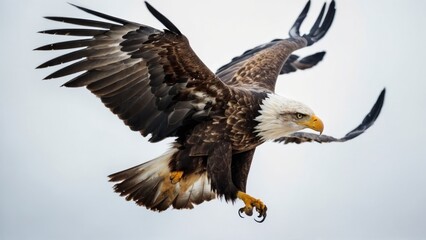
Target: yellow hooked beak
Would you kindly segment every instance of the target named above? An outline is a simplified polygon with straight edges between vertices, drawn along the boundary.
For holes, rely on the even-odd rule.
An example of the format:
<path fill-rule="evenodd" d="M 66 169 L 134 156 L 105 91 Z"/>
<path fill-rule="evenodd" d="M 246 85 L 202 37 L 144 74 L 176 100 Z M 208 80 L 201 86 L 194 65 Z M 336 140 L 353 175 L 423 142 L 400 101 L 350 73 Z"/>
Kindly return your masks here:
<path fill-rule="evenodd" d="M 322 134 L 324 127 L 323 123 L 321 119 L 314 115 L 312 115 L 310 119 L 306 121 L 300 123 L 301 125 L 306 126 L 306 127 L 316 131 L 320 132 L 320 134 Z"/>

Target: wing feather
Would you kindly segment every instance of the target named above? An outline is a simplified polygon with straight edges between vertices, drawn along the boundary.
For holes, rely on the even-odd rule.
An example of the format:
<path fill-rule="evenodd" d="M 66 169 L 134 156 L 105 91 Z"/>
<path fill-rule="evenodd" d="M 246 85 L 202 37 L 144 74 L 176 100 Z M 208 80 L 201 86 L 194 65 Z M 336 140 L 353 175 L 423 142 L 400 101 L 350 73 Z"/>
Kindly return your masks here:
<path fill-rule="evenodd" d="M 232 59 L 229 63 L 221 67 L 216 71 L 216 75 L 223 81 L 226 83 L 231 81 L 234 76 L 240 68 L 244 65 L 245 61 L 254 56 L 258 52 L 271 46 L 267 44 L 263 44 L 252 49 L 248 50 L 241 55 Z M 298 55 L 292 54 L 288 57 L 281 69 L 279 74 L 285 74 L 297 71 L 298 70 L 303 70 L 311 68 L 317 65 L 321 61 L 322 61 L 325 55 L 325 50 L 305 57 L 301 59 Z M 270 42 L 272 44 L 278 40 L 274 40 Z"/>
<path fill-rule="evenodd" d="M 83 47 L 87 47 L 97 45 L 106 45 L 109 43 L 115 42 L 115 40 L 107 39 L 95 39 L 97 40 L 91 38 L 87 39 L 83 39 L 67 41 L 54 43 L 53 44 L 49 44 L 39 47 L 33 50 L 61 50 L 79 48 Z"/>
<path fill-rule="evenodd" d="M 75 18 L 63 17 L 48 16 L 44 18 L 54 21 L 55 21 L 72 24 L 86 26 L 92 27 L 109 29 L 113 27 L 114 26 L 120 26 L 115 24 L 105 22 L 92 20 Z"/>
<path fill-rule="evenodd" d="M 105 33 L 105 30 L 91 29 L 54 29 L 50 30 L 40 31 L 39 33 L 49 34 L 56 35 L 60 35 L 79 36 L 92 36 L 101 34 Z"/>
<path fill-rule="evenodd" d="M 323 18 L 325 11 L 325 3 L 321 11 L 309 33 L 300 37 L 299 29 L 309 10 L 310 3 L 309 0 L 305 7 L 290 30 L 289 34 L 291 38 L 285 39 L 276 39 L 268 43 L 256 47 L 245 52 L 240 56 L 233 59 L 227 64 L 218 69 L 217 74 L 223 81 L 230 85 L 242 86 L 253 86 L 264 89 L 270 92 L 274 92 L 277 77 L 281 74 L 295 71 L 298 69 L 306 69 L 314 66 L 324 57 L 324 51 L 310 56 L 305 59 L 305 64 L 302 60 L 297 61 L 298 57 L 291 54 L 296 50 L 311 45 L 321 39 L 329 29 L 334 18 L 335 10 L 335 3 L 333 0 L 330 4 L 325 17 Z"/>
<path fill-rule="evenodd" d="M 144 136 L 151 134 L 151 141 L 158 141 L 170 136 L 175 136 L 177 131 L 186 124 L 191 122 L 193 116 L 208 116 L 210 109 L 204 109 L 205 104 L 199 104 L 208 101 L 204 97 L 216 99 L 219 95 L 225 98 L 229 88 L 213 74 L 194 53 L 187 40 L 169 20 L 147 3 L 148 10 L 169 29 L 164 32 L 151 27 L 114 17 L 85 8 L 72 5 L 86 12 L 113 22 L 64 17 L 46 17 L 47 19 L 92 28 L 70 29 L 58 29 L 42 31 L 40 33 L 80 36 L 87 36 L 91 38 L 48 44 L 35 50 L 77 49 L 41 64 L 38 68 L 44 68 L 64 64 L 69 64 L 44 78 L 49 79 L 62 77 L 77 73 L 81 73 L 63 85 L 67 87 L 85 87 L 101 99 L 104 104 L 133 130 L 141 132 Z"/>

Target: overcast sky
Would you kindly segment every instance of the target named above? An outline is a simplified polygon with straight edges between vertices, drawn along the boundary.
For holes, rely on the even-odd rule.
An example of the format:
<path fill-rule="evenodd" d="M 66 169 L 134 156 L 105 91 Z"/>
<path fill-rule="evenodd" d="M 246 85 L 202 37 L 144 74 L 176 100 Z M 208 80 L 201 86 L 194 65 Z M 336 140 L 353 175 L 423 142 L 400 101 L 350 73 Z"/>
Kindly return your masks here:
<path fill-rule="evenodd" d="M 379 0 L 337 1 L 337 13 L 331 29 L 319 43 L 296 53 L 302 55 L 327 50 L 324 61 L 313 69 L 282 76 L 278 80 L 277 93 L 299 100 L 312 107 L 325 123 L 325 134 L 340 137 L 356 126 L 370 109 L 383 87 L 387 88 L 386 101 L 381 115 L 374 126 L 363 135 L 347 143 L 288 145 L 266 143 L 257 149 L 248 182 L 248 193 L 263 200 L 268 207 L 268 217 L 263 224 L 256 224 L 250 216 L 240 220 L 237 213 L 243 202 L 234 205 L 218 200 L 204 203 L 191 210 L 170 210 L 161 213 L 151 212 L 118 196 L 107 179 L 107 175 L 147 161 L 167 151 L 170 140 L 152 145 L 137 133 L 131 131 L 85 89 L 59 88 L 68 78 L 49 81 L 40 80 L 55 69 L 34 70 L 37 66 L 61 52 L 33 52 L 36 47 L 68 38 L 35 33 L 41 30 L 70 26 L 45 20 L 42 16 L 54 15 L 95 18 L 71 6 L 65 1 L 51 0 L 25 1 L 1 0 L 0 5 L 0 27 L 2 31 L 0 49 L 0 190 L 0 239 L 236 239 L 426 239 L 426 149 L 424 145 L 426 114 L 425 34 L 426 0 Z M 188 37 L 193 48 L 206 65 L 214 70 L 245 50 L 276 38 L 284 38 L 306 1 L 297 0 L 265 1 L 168 1 L 152 0 L 151 4 L 167 16 Z M 159 28 L 163 28 L 147 10 L 141 0 L 73 0 L 72 3 Z M 301 31 L 308 31 L 321 7 L 322 1 L 315 0 Z"/>

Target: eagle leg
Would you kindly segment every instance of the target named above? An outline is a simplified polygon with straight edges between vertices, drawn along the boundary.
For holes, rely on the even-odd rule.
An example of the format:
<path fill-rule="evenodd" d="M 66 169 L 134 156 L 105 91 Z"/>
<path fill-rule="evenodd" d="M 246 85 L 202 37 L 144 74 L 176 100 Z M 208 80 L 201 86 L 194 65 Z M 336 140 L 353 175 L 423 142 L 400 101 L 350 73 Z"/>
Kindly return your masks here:
<path fill-rule="evenodd" d="M 238 211 L 239 216 L 243 218 L 242 214 L 240 213 L 244 213 L 248 216 L 252 216 L 253 212 L 253 207 L 259 213 L 258 218 L 260 218 L 260 220 L 255 220 L 256 222 L 261 223 L 266 219 L 267 213 L 267 208 L 265 204 L 259 199 L 256 199 L 249 195 L 243 192 L 239 191 L 238 190 L 237 197 L 240 199 L 244 202 L 245 206 L 239 209 L 239 213 Z"/>
<path fill-rule="evenodd" d="M 184 172 L 182 171 L 172 171 L 174 172 L 170 172 L 170 180 L 172 184 L 176 184 L 176 183 L 180 182 L 180 181 L 182 177 Z"/>

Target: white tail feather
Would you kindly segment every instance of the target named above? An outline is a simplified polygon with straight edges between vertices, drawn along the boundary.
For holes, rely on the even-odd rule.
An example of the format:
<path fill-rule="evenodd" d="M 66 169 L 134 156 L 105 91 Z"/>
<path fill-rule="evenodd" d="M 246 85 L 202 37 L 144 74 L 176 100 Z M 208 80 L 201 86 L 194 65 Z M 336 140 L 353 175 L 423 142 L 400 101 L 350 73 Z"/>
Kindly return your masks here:
<path fill-rule="evenodd" d="M 157 158 L 145 163 L 123 171 L 110 175 L 110 181 L 119 182 L 115 186 L 115 191 L 120 193 L 121 196 L 125 196 L 127 200 L 133 200 L 138 204 L 147 207 L 148 209 L 162 211 L 171 206 L 176 209 L 187 208 L 193 208 L 195 204 L 199 204 L 204 201 L 208 201 L 214 198 L 215 194 L 211 191 L 211 187 L 206 172 L 185 175 L 176 183 L 172 183 L 170 176 L 170 171 L 169 164 L 175 154 L 178 150 L 174 148 Z"/>

